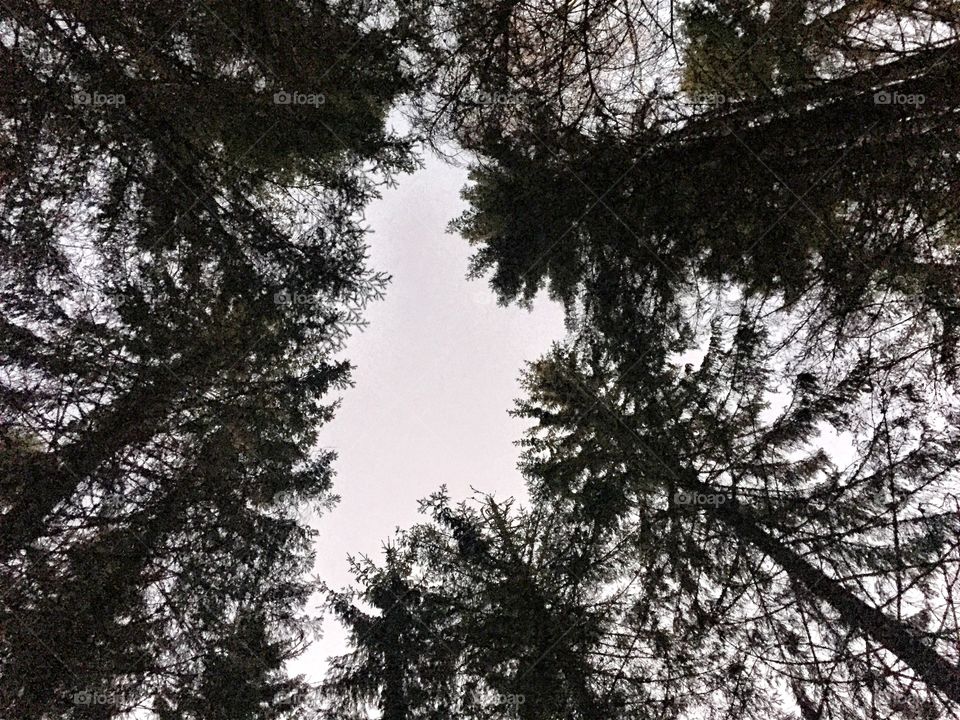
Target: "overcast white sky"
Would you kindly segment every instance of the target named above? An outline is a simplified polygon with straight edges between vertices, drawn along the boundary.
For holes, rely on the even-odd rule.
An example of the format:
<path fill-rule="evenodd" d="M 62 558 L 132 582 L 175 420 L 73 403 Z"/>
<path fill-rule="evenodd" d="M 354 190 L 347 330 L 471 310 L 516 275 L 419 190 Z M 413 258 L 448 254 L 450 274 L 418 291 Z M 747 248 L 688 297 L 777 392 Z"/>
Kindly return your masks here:
<path fill-rule="evenodd" d="M 532 311 L 498 307 L 485 283 L 465 279 L 471 249 L 462 238 L 446 232 L 446 224 L 466 207 L 458 194 L 467 181 L 466 171 L 429 157 L 425 168 L 414 175 L 401 178 L 398 186 L 368 208 L 372 267 L 394 276 L 385 300 L 368 309 L 369 328 L 351 340 L 346 354 L 355 365 L 355 387 L 344 394 L 342 407 L 321 435 L 321 444 L 339 451 L 335 489 L 342 501 L 315 524 L 320 533 L 316 571 L 333 588 L 349 584 L 347 554 L 379 556 L 381 545 L 397 527 L 407 527 L 418 520 L 416 501 L 446 484 L 455 500 L 470 495 L 471 487 L 505 496 L 525 493 L 516 465 L 519 450 L 513 443 L 523 435 L 524 423 L 506 414 L 520 393 L 517 380 L 524 361 L 534 359 L 564 335 L 561 307 L 542 298 Z M 344 633 L 329 619 L 322 638 L 293 668 L 318 680 L 326 668 L 325 657 L 344 651 Z"/>

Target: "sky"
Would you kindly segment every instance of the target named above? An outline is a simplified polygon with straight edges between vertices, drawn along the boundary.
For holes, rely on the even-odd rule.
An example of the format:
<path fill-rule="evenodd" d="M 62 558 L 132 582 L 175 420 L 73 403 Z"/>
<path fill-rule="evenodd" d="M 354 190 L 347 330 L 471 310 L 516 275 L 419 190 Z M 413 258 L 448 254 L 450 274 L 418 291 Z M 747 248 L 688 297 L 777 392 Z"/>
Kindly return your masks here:
<path fill-rule="evenodd" d="M 507 415 L 520 393 L 518 379 L 525 361 L 534 360 L 565 334 L 561 307 L 541 296 L 531 310 L 499 307 L 485 282 L 465 279 L 471 249 L 461 237 L 446 231 L 447 223 L 466 208 L 458 193 L 467 181 L 466 170 L 429 156 L 422 171 L 404 177 L 366 210 L 371 267 L 393 276 L 385 299 L 367 309 L 368 328 L 350 340 L 346 355 L 354 365 L 355 386 L 343 393 L 341 409 L 321 433 L 321 446 L 337 450 L 335 491 L 341 498 L 339 504 L 312 523 L 319 532 L 315 573 L 336 589 L 350 584 L 347 554 L 379 557 L 382 544 L 398 528 L 406 528 L 418 521 L 417 502 L 446 484 L 454 501 L 468 497 L 474 489 L 504 497 L 525 495 L 522 479 L 516 468 L 524 422 Z M 327 657 L 345 650 L 343 630 L 328 617 L 323 635 L 292 668 L 317 681 L 324 675 Z"/>

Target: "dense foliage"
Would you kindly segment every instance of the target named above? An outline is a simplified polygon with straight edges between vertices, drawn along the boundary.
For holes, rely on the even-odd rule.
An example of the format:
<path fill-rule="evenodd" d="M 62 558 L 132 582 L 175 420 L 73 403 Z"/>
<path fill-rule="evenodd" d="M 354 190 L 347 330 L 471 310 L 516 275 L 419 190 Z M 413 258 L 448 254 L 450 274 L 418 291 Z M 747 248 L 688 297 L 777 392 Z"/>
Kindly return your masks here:
<path fill-rule="evenodd" d="M 385 720 L 519 717 L 528 720 L 634 718 L 960 718 L 960 501 L 958 235 L 960 216 L 960 15 L 954 2 L 694 0 L 614 3 L 610 0 L 445 0 L 409 2 L 11 2 L 0 7 L 0 278 L 0 717 L 21 718 L 154 717 L 163 720 L 381 717 Z M 500 302 L 528 304 L 543 290 L 566 307 L 570 336 L 528 367 L 515 413 L 530 422 L 520 466 L 529 487 L 526 501 L 480 496 L 458 503 L 442 489 L 423 502 L 424 521 L 390 541 L 383 562 L 355 561 L 356 587 L 327 593 L 328 607 L 346 626 L 352 643 L 318 689 L 288 670 L 314 629 L 306 607 L 314 536 L 302 511 L 331 504 L 332 456 L 313 447 L 350 377 L 343 342 L 386 280 L 367 266 L 360 211 L 396 173 L 414 169 L 413 140 L 388 131 L 388 113 L 402 102 L 411 110 L 414 132 L 440 150 L 465 150 L 474 161 L 466 213 L 452 225 L 475 249 L 470 274 L 487 279 Z"/>
<path fill-rule="evenodd" d="M 823 718 L 956 717 L 960 711 L 960 662 L 956 600 L 958 571 L 957 258 L 960 82 L 956 73 L 960 20 L 953 3 L 708 2 L 671 3 L 440 2 L 436 22 L 443 40 L 433 94 L 421 107 L 420 122 L 438 138 L 456 142 L 476 157 L 467 211 L 453 226 L 476 247 L 471 274 L 487 278 L 502 302 L 528 302 L 543 288 L 567 307 L 571 338 L 531 366 L 517 413 L 533 423 L 521 466 L 528 480 L 529 509 L 485 497 L 452 507 L 442 494 L 427 502 L 428 521 L 397 538 L 384 566 L 358 566 L 361 596 L 337 609 L 354 635 L 355 651 L 336 662 L 328 686 L 334 712 L 385 704 L 383 677 L 370 672 L 375 657 L 425 669 L 390 686 L 405 691 L 406 717 L 449 717 L 437 708 L 463 705 L 458 717 L 589 718 Z M 384 579 L 417 594 L 406 619 L 360 614 L 365 594 L 384 589 Z M 390 639 L 432 633 L 434 642 L 372 644 L 377 632 L 359 632 L 361 621 L 375 628 L 393 622 Z M 478 686 L 493 694 L 485 703 L 461 705 Z"/>
<path fill-rule="evenodd" d="M 287 677 L 286 661 L 303 649 L 311 629 L 304 615 L 313 534 L 302 521 L 305 504 L 329 504 L 332 456 L 313 449 L 317 429 L 334 411 L 332 392 L 349 382 L 349 365 L 337 354 L 367 301 L 380 294 L 385 278 L 369 269 L 357 212 L 376 193 L 376 181 L 411 167 L 409 143 L 384 129 L 388 110 L 415 83 L 403 48 L 416 39 L 410 17 L 386 6 L 353 3 L 6 2 L 1 11 L 2 67 L 0 101 L 0 205 L 4 217 L 0 253 L 0 395 L 0 715 L 6 718 L 107 717 L 137 709 L 161 718 L 267 718 L 293 713 L 307 691 L 303 679 Z"/>

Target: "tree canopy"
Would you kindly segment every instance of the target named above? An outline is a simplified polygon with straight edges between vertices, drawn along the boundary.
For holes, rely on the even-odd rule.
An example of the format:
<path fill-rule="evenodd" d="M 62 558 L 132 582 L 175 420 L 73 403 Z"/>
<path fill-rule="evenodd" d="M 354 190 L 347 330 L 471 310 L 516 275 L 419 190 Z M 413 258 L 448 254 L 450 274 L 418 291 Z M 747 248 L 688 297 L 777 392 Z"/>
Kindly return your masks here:
<path fill-rule="evenodd" d="M 532 423 L 520 466 L 527 480 L 530 507 L 485 496 L 453 506 L 442 493 L 425 504 L 426 522 L 398 536 L 384 562 L 358 568 L 362 593 L 381 587 L 384 577 L 432 600 L 394 633 L 431 631 L 436 642 L 416 643 L 394 657 L 424 671 L 403 681 L 408 717 L 432 717 L 479 686 L 515 705 L 466 705 L 457 717 L 588 718 L 821 718 L 958 717 L 960 686 L 956 605 L 958 516 L 956 344 L 958 177 L 957 10 L 943 3 L 599 2 L 441 2 L 437 12 L 442 44 L 431 94 L 420 106 L 420 122 L 439 142 L 455 142 L 475 158 L 466 211 L 452 226 L 476 248 L 470 275 L 487 280 L 502 302 L 528 303 L 543 289 L 566 305 L 570 338 L 530 367 L 516 413 Z M 362 594 L 343 616 L 356 648 L 336 663 L 329 688 L 335 707 L 385 706 L 385 683 L 348 683 L 371 668 L 373 634 L 358 633 Z M 385 612 L 362 620 L 378 628 L 392 617 Z"/>
<path fill-rule="evenodd" d="M 0 278 L 0 716 L 15 718 L 155 717 L 159 720 L 522 718 L 526 720 L 724 718 L 803 720 L 960 717 L 960 550 L 957 239 L 960 228 L 960 10 L 950 1 L 446 0 L 407 2 L 11 2 L 0 6 Z M 531 428 L 519 445 L 527 498 L 454 498 L 443 488 L 421 502 L 424 521 L 388 540 L 382 562 L 356 558 L 353 587 L 333 590 L 308 579 L 316 539 L 304 511 L 331 506 L 334 454 L 315 446 L 351 376 L 344 343 L 388 278 L 368 265 L 361 212 L 383 184 L 416 167 L 418 144 L 470 156 L 467 210 L 451 227 L 475 248 L 469 275 L 486 280 L 501 303 L 529 304 L 542 291 L 565 305 L 569 336 L 527 367 L 514 413 Z M 289 670 L 318 624 L 306 605 L 319 586 L 352 643 L 318 687 Z M 393 131 L 390 113 L 406 108 L 411 131 Z"/>
<path fill-rule="evenodd" d="M 2 11 L 0 199 L 3 214 L 0 378 L 0 586 L 0 714 L 4 717 L 108 717 L 145 710 L 160 718 L 275 718 L 296 712 L 308 690 L 303 678 L 288 677 L 287 661 L 301 651 L 312 634 L 305 612 L 314 534 L 304 522 L 303 508 L 331 503 L 332 454 L 314 449 L 317 429 L 330 418 L 351 369 L 339 351 L 367 302 L 381 293 L 386 277 L 369 268 L 358 211 L 393 174 L 413 168 L 410 140 L 385 129 L 392 105 L 417 85 L 407 53 L 417 40 L 413 18 L 402 9 L 380 4 L 107 2 L 7 3 Z"/>

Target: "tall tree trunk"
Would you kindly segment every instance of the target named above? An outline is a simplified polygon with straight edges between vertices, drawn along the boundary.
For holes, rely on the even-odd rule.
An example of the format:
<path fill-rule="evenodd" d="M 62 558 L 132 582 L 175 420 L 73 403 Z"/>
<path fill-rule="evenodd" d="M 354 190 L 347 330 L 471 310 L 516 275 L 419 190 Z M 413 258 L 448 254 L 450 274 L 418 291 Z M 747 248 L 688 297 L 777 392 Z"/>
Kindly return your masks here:
<path fill-rule="evenodd" d="M 725 503 L 701 506 L 733 531 L 736 536 L 766 554 L 810 593 L 832 606 L 838 612 L 845 623 L 879 643 L 916 672 L 927 685 L 940 691 L 955 702 L 960 703 L 960 669 L 923 642 L 915 629 L 895 618 L 890 617 L 857 597 L 839 582 L 829 577 L 760 526 L 734 499 L 730 498 Z M 715 489 L 699 483 L 690 488 L 698 492 L 717 493 Z"/>

